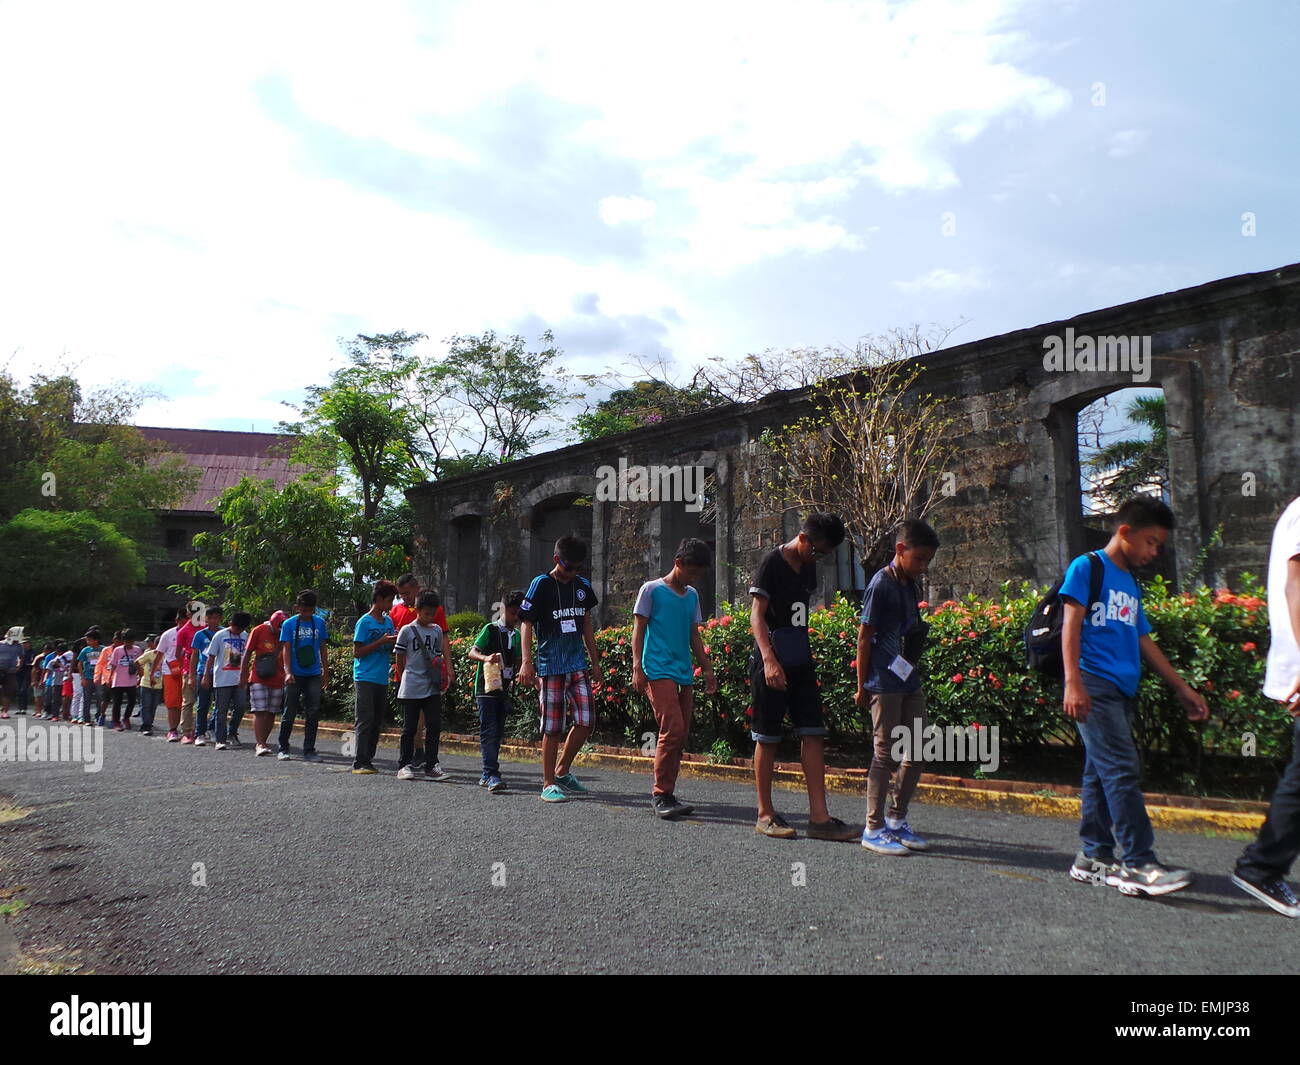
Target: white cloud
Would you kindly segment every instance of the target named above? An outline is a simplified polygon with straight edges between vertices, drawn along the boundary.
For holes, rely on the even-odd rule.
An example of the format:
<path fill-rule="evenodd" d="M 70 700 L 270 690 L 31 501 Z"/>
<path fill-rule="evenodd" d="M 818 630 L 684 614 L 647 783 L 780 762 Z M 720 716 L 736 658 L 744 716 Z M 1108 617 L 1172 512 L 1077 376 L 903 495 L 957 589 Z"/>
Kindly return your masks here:
<path fill-rule="evenodd" d="M 1149 138 L 1149 131 L 1142 129 L 1125 129 L 1112 134 L 1108 139 L 1108 153 L 1111 157 L 1122 158 L 1130 156 L 1139 151 Z"/>
<path fill-rule="evenodd" d="M 600 217 L 607 225 L 614 226 L 629 223 L 637 223 L 647 221 L 655 215 L 656 205 L 653 201 L 637 196 L 606 196 L 599 201 L 598 208 Z"/>
<path fill-rule="evenodd" d="M 963 271 L 956 271 L 942 267 L 937 267 L 911 280 L 897 280 L 890 283 L 898 290 L 910 294 L 925 292 L 943 292 L 960 293 L 983 290 L 992 287 L 977 267 Z"/>

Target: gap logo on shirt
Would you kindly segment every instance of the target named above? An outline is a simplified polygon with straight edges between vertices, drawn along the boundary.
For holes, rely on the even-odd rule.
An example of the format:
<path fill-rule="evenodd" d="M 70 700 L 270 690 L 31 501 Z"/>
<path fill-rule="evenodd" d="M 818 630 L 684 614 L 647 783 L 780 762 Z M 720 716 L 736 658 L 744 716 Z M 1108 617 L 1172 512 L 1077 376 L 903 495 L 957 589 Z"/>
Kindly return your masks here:
<path fill-rule="evenodd" d="M 1104 626 L 1108 620 L 1117 621 L 1132 626 L 1136 626 L 1139 606 L 1138 598 L 1122 590 L 1110 589 L 1107 603 L 1098 602 L 1093 604 L 1090 622 L 1093 626 Z"/>

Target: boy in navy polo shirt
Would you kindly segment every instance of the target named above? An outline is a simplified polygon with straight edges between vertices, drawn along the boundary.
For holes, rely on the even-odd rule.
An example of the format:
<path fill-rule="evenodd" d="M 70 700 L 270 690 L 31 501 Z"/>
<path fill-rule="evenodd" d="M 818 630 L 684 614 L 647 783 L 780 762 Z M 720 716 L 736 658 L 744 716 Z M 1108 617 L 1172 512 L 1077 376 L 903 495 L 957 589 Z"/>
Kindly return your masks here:
<path fill-rule="evenodd" d="M 576 572 L 587 556 L 587 543 L 576 536 L 564 536 L 555 542 L 552 571 L 534 577 L 520 605 L 522 665 L 517 679 L 521 685 L 538 687 L 541 712 L 543 771 L 542 800 L 549 802 L 565 802 L 569 795 L 588 792 L 569 768 L 593 728 L 592 685 L 600 686 L 602 677 L 590 613 L 598 601 L 590 582 Z M 574 721 L 560 753 L 560 738 L 569 709 Z M 534 660 L 533 633 L 537 634 L 537 652 Z"/>
<path fill-rule="evenodd" d="M 901 725 L 911 738 L 922 735 L 927 723 L 924 693 L 919 668 L 919 648 L 909 648 L 909 636 L 922 632 L 918 585 L 940 544 L 934 529 L 923 521 L 908 518 L 897 526 L 894 559 L 874 575 L 864 593 L 857 649 L 857 707 L 871 710 L 875 751 L 868 776 L 867 818 L 860 845 L 879 854 L 900 855 L 928 849 L 928 842 L 909 828 L 907 817 L 910 801 L 922 772 L 919 751 L 909 751 L 900 766 L 893 758 L 894 733 Z"/>
<path fill-rule="evenodd" d="M 1089 603 L 1091 563 L 1088 554 L 1073 559 L 1059 592 L 1065 604 L 1062 639 L 1065 688 L 1064 711 L 1076 724 L 1086 752 L 1081 794 L 1080 850 L 1070 871 L 1073 880 L 1113 885 L 1126 895 L 1162 895 L 1186 888 L 1194 878 L 1189 870 L 1166 868 L 1156 860 L 1152 828 L 1140 786 L 1138 754 L 1130 731 L 1143 660 L 1173 688 L 1190 721 L 1203 721 L 1210 715 L 1205 700 L 1182 679 L 1150 636 L 1151 627 L 1142 608 L 1141 591 L 1131 572 L 1155 560 L 1175 522 L 1168 505 L 1153 497 L 1133 496 L 1119 508 L 1111 541 L 1097 555 L 1104 567 L 1099 600 Z"/>

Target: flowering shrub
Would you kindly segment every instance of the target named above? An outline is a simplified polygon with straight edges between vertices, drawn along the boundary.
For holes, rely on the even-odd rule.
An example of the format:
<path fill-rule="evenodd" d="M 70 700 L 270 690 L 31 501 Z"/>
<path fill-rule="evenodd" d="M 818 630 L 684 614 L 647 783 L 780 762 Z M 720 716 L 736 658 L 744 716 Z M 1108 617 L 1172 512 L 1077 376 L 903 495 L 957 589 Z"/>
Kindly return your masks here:
<path fill-rule="evenodd" d="M 1287 753 L 1290 713 L 1260 692 L 1270 632 L 1258 581 L 1246 576 L 1240 593 L 1204 588 L 1185 594 L 1174 592 L 1158 577 L 1144 589 L 1144 604 L 1156 640 L 1177 670 L 1205 695 L 1213 715 L 1207 724 L 1190 723 L 1172 691 L 1148 669 L 1144 671 L 1135 731 L 1144 754 L 1161 751 L 1175 758 L 1189 779 L 1197 773 L 1206 754 L 1241 755 L 1244 734 L 1253 734 L 1258 755 L 1275 756 Z M 1077 732 L 1061 710 L 1061 686 L 1026 667 L 1022 633 L 1042 591 L 1026 583 L 1003 585 L 996 596 L 921 605 L 932 627 L 922 670 L 930 720 L 937 725 L 998 726 L 1002 743 L 1013 746 L 1078 745 Z M 695 713 L 688 746 L 691 751 L 748 753 L 751 708 L 748 662 L 752 648 L 747 605 L 723 603 L 721 616 L 707 620 L 701 631 L 718 680 L 718 693 L 706 696 L 702 678 L 697 678 Z M 862 751 L 870 749 L 870 715 L 853 704 L 858 606 L 842 598 L 810 614 L 809 627 L 831 742 Z M 594 694 L 598 725 L 595 740 L 638 747 L 657 729 L 648 700 L 632 689 L 631 625 L 597 631 L 606 684 Z M 446 728 L 475 729 L 471 663 L 466 656 L 470 639 L 453 637 L 447 642 L 457 669 L 457 684 L 445 703 Z M 330 709 L 352 716 L 351 647 L 330 650 L 335 672 L 327 693 Z M 511 735 L 537 737 L 536 695 L 515 693 Z M 398 720 L 394 693 L 390 693 L 392 720 Z"/>

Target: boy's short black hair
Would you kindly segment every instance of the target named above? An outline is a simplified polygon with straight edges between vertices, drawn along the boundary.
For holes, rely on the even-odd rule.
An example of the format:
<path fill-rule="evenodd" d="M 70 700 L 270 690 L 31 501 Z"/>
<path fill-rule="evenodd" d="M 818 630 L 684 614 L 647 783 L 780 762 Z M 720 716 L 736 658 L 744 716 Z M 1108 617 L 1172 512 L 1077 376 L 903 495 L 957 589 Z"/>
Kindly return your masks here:
<path fill-rule="evenodd" d="M 238 628 L 243 629 L 247 628 L 251 622 L 252 618 L 250 613 L 243 611 L 238 611 L 231 617 L 231 624 Z"/>
<path fill-rule="evenodd" d="M 176 620 L 188 619 L 190 615 L 190 611 L 187 605 L 182 605 L 177 608 L 174 616 Z"/>
<path fill-rule="evenodd" d="M 1157 526 L 1172 531 L 1176 525 L 1173 511 L 1161 500 L 1153 496 L 1135 495 L 1126 500 L 1115 514 L 1112 527 L 1117 530 L 1121 525 L 1127 525 L 1136 530 Z"/>
<path fill-rule="evenodd" d="M 586 560 L 588 553 L 588 546 L 585 540 L 575 535 L 570 535 L 561 536 L 555 543 L 553 552 L 566 562 L 573 564 L 577 564 Z"/>
<path fill-rule="evenodd" d="M 895 529 L 894 540 L 895 544 L 901 542 L 908 548 L 926 547 L 937 550 L 941 544 L 939 538 L 932 526 L 920 519 L 908 518 L 899 522 Z"/>
<path fill-rule="evenodd" d="M 418 583 L 418 580 L 412 572 L 407 572 L 398 578 L 394 585 L 398 588 L 402 588 L 412 583 Z"/>
<path fill-rule="evenodd" d="M 526 595 L 525 590 L 519 589 L 514 589 L 507 593 L 504 599 L 504 607 L 518 609 Z"/>
<path fill-rule="evenodd" d="M 66 650 L 66 642 L 62 640 L 56 640 L 52 648 L 54 652 L 58 653 Z"/>
<path fill-rule="evenodd" d="M 317 594 L 314 590 L 307 589 L 299 592 L 294 603 L 300 608 L 304 608 L 315 609 L 318 601 Z"/>
<path fill-rule="evenodd" d="M 208 606 L 206 612 L 206 616 L 210 617 L 214 615 L 224 617 L 224 611 L 222 607 L 218 605 Z"/>
<path fill-rule="evenodd" d="M 397 585 L 386 580 L 380 580 L 374 584 L 372 595 L 372 603 L 377 601 L 382 598 L 396 597 L 398 594 L 398 589 Z"/>
<path fill-rule="evenodd" d="M 134 641 L 136 637 L 133 629 L 124 629 L 122 632 L 122 637 L 124 641 Z"/>
<path fill-rule="evenodd" d="M 685 565 L 702 566 L 709 566 L 712 561 L 712 553 L 708 544 L 699 538 L 687 537 L 681 541 L 675 553 L 675 560 L 681 560 Z"/>
<path fill-rule="evenodd" d="M 437 609 L 441 604 L 440 598 L 436 592 L 432 590 L 427 590 L 420 593 L 416 601 L 416 609 Z"/>
<path fill-rule="evenodd" d="M 829 551 L 838 547 L 845 539 L 845 527 L 841 518 L 837 515 L 827 512 L 816 511 L 808 514 L 802 524 L 801 531 L 811 539 L 822 545 Z"/>

